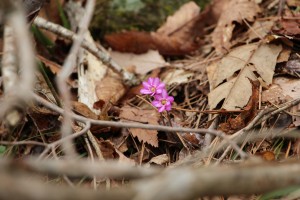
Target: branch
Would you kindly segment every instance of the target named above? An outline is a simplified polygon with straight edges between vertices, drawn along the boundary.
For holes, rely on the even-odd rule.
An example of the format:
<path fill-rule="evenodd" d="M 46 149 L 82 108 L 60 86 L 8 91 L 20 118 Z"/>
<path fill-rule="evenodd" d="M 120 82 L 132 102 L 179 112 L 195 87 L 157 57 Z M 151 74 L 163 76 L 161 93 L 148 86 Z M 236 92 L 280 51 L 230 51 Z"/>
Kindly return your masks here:
<path fill-rule="evenodd" d="M 242 159 L 244 159 L 248 157 L 248 155 L 240 149 L 238 145 L 232 141 L 228 139 L 228 135 L 227 137 L 223 132 L 215 130 L 203 129 L 182 128 L 180 127 L 172 127 L 157 125 L 146 124 L 136 123 L 118 122 L 112 121 L 97 120 L 89 119 L 85 117 L 77 115 L 73 113 L 72 113 L 71 117 L 75 120 L 85 123 L 89 123 L 88 122 L 92 124 L 106 126 L 110 127 L 129 128 L 136 128 L 153 130 L 164 131 L 173 133 L 180 132 L 189 132 L 203 134 L 207 133 L 221 138 L 227 143 L 231 145 L 233 149 L 235 149 Z M 43 105 L 48 108 L 61 114 L 63 114 L 65 111 L 56 105 L 51 103 L 35 94 L 32 94 L 35 100 Z"/>
<path fill-rule="evenodd" d="M 92 54 L 101 61 L 109 66 L 112 70 L 117 72 L 121 74 L 126 85 L 135 85 L 139 82 L 136 76 L 120 67 L 116 62 L 114 62 L 108 54 L 95 46 L 95 44 L 93 44 L 85 40 L 83 40 L 81 44 L 81 46 Z M 34 24 L 40 28 L 45 29 L 54 33 L 60 36 L 70 40 L 77 40 L 75 39 L 79 37 L 75 33 L 61 26 L 48 21 L 42 18 L 38 17 L 34 20 Z"/>

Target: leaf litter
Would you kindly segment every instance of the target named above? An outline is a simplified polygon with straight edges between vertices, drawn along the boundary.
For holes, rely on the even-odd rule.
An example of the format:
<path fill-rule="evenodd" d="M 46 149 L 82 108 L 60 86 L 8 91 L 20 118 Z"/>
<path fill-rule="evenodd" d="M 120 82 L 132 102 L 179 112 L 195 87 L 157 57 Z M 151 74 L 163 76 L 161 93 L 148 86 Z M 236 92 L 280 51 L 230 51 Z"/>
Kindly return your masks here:
<path fill-rule="evenodd" d="M 115 51 L 108 52 L 117 63 L 125 69 L 133 72 L 141 80 L 146 80 L 150 77 L 159 77 L 166 85 L 167 95 L 175 97 L 171 110 L 159 113 L 151 103 L 151 97 L 139 93 L 142 85 L 128 86 L 123 82 L 122 77 L 85 50 L 82 50 L 77 60 L 77 67 L 72 76 L 78 83 L 78 87 L 71 87 L 73 94 L 73 112 L 91 119 L 101 119 L 119 122 L 134 122 L 140 124 L 172 126 L 177 127 L 217 129 L 229 135 L 233 135 L 250 125 L 259 113 L 270 108 L 278 108 L 288 102 L 299 99 L 299 12 L 295 7 L 299 6 L 297 1 L 288 0 L 282 17 L 277 17 L 273 14 L 280 8 L 278 2 L 270 6 L 263 2 L 251 0 L 214 0 L 203 9 L 193 2 L 186 3 L 172 15 L 154 32 L 128 31 L 110 34 L 105 37 L 106 44 Z M 131 128 L 120 128 L 92 126 L 91 133 L 96 142 L 93 151 L 89 152 L 87 144 L 76 138 L 76 149 L 85 157 L 98 156 L 97 147 L 101 152 L 104 159 L 114 159 L 120 162 L 136 165 L 141 164 L 167 166 L 179 163 L 205 148 L 206 137 L 192 132 L 185 133 Z M 285 154 L 288 158 L 299 154 L 298 142 L 288 138 L 275 140 L 268 137 L 264 130 L 276 127 L 284 131 L 300 126 L 299 104 L 266 119 L 256 127 L 252 126 L 252 131 L 263 135 L 266 139 L 246 140 L 241 144 L 236 141 L 245 152 L 254 154 L 270 161 L 277 161 L 282 159 L 278 154 Z M 41 107 L 33 107 L 26 112 L 29 119 L 16 131 L 25 132 L 25 126 L 32 125 L 34 130 L 47 136 L 36 136 L 38 141 L 51 142 L 59 140 L 59 130 L 60 120 L 57 115 Z M 62 45 L 61 52 L 51 55 L 44 49 L 38 48 L 39 60 L 51 69 L 54 79 L 60 72 L 60 67 L 68 52 L 66 47 L 71 45 L 67 42 L 57 43 L 58 36 L 49 35 L 49 39 L 58 47 Z M 195 161 L 187 161 L 196 166 L 212 163 L 216 160 L 223 159 L 228 163 L 236 161 L 233 151 L 223 157 L 219 154 L 206 155 L 205 160 L 200 157 Z M 42 84 L 35 86 L 41 96 L 48 97 L 42 91 L 50 89 L 42 78 Z M 92 44 L 102 48 L 88 33 L 85 38 Z M 28 145 L 26 155 L 38 152 L 35 147 Z M 33 133 L 21 135 L 17 134 L 15 140 L 21 140 L 25 136 L 32 137 Z M 211 146 L 218 145 L 220 138 L 212 138 Z M 48 18 L 58 23 L 58 13 Z M 72 126 L 75 132 L 81 125 L 75 122 Z M 36 40 L 38 46 L 42 46 L 41 41 Z M 22 150 L 15 154 L 21 156 Z"/>

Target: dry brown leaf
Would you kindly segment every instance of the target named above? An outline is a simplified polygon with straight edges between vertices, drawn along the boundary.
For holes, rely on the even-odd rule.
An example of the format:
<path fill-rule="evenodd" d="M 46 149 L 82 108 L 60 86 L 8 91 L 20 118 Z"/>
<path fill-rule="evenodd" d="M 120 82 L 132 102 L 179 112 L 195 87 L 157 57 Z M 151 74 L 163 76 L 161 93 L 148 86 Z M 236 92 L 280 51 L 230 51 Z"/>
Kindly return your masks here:
<path fill-rule="evenodd" d="M 143 54 L 123 53 L 115 51 L 110 52 L 111 58 L 118 64 L 123 68 L 128 69 L 133 67 L 134 68 L 134 72 L 138 74 L 144 75 L 153 70 L 161 67 L 170 65 L 170 64 L 166 62 L 162 56 L 157 52 L 159 51 L 150 50 L 149 51 Z"/>
<path fill-rule="evenodd" d="M 145 32 L 131 31 L 124 31 L 126 32 L 116 33 L 110 34 L 105 36 L 105 40 L 109 45 L 111 48 L 117 51 L 124 52 L 130 52 L 138 54 L 145 53 L 149 50 L 152 49 L 156 49 L 156 47 L 150 34 Z"/>
<path fill-rule="evenodd" d="M 287 62 L 289 60 L 291 52 L 291 48 L 286 48 L 288 47 L 283 46 L 283 49 L 279 55 L 277 61 L 279 63 L 283 62 Z"/>
<path fill-rule="evenodd" d="M 99 101 L 100 100 L 97 96 L 97 84 L 101 83 L 104 77 L 108 75 L 108 70 L 107 66 L 98 59 L 95 56 L 88 52 L 82 49 L 80 55 L 78 59 L 79 60 L 78 67 L 77 72 L 78 70 L 78 101 L 83 103 L 89 107 L 95 114 L 99 115 L 100 113 L 99 109 L 94 109 L 94 103 Z M 93 44 L 95 43 L 95 42 L 89 32 L 85 34 L 85 39 Z"/>
<path fill-rule="evenodd" d="M 293 79 L 282 77 L 276 77 L 275 79 L 274 77 L 273 85 L 267 90 L 263 91 L 262 96 L 262 102 L 270 102 L 274 104 L 278 104 L 284 102 L 282 101 L 287 101 L 294 100 L 300 98 L 300 80 L 298 79 Z"/>
<path fill-rule="evenodd" d="M 166 23 L 161 26 L 156 32 L 157 33 L 163 35 L 170 35 L 177 31 L 184 26 L 189 22 L 196 18 L 199 15 L 200 9 L 199 7 L 195 2 L 191 1 L 178 8 L 180 9 L 174 13 L 174 15 L 168 17 Z"/>
<path fill-rule="evenodd" d="M 220 61 L 215 73 L 212 81 L 210 84 L 213 89 L 208 96 L 209 104 L 211 109 L 215 108 L 225 98 L 222 108 L 229 110 L 239 110 L 245 106 L 248 102 L 252 93 L 252 88 L 250 80 L 257 80 L 256 76 L 254 72 L 258 73 L 263 81 L 268 85 L 272 83 L 273 76 L 277 58 L 282 48 L 281 46 L 269 44 L 249 44 L 236 48 L 227 55 Z M 235 78 L 234 76 L 235 72 L 239 74 Z M 228 81 L 222 84 L 220 84 L 225 81 Z"/>
<path fill-rule="evenodd" d="M 235 118 L 230 117 L 226 122 L 220 124 L 219 127 L 222 131 L 228 134 L 231 134 L 245 127 L 257 114 L 259 99 L 259 93 L 260 83 L 257 79 L 257 81 L 252 81 L 250 78 L 249 82 L 250 80 L 252 87 L 252 94 L 250 98 L 250 99 L 245 107 L 238 116 L 234 117 Z"/>
<path fill-rule="evenodd" d="M 49 68 L 53 74 L 56 74 L 60 72 L 61 68 L 61 66 L 54 62 L 40 55 L 38 55 L 38 57 L 42 63 L 43 62 L 45 65 L 45 66 Z"/>
<path fill-rule="evenodd" d="M 257 156 L 261 156 L 264 160 L 269 161 L 274 161 L 275 160 L 275 156 L 274 152 L 270 151 L 262 151 L 264 152 L 260 152 L 256 153 Z"/>
<path fill-rule="evenodd" d="M 76 112 L 83 116 L 91 119 L 96 119 L 94 120 L 98 119 L 97 115 L 92 111 L 88 108 L 88 106 L 80 102 L 74 101 L 72 101 L 72 106 L 75 112 Z"/>
<path fill-rule="evenodd" d="M 271 19 L 269 20 L 256 20 L 249 31 L 248 30 L 249 34 L 247 42 L 248 41 L 253 41 L 255 39 L 264 38 L 271 30 L 275 22 L 275 21 Z"/>
<path fill-rule="evenodd" d="M 165 164 L 169 162 L 169 158 L 167 154 L 163 154 L 152 158 L 148 163 L 150 164 L 155 163 L 153 164 L 161 165 Z"/>
<path fill-rule="evenodd" d="M 223 10 L 219 11 L 222 13 L 215 29 L 212 34 L 212 39 L 213 45 L 218 53 L 224 53 L 224 50 L 228 50 L 231 46 L 230 41 L 232 37 L 232 33 L 235 26 L 234 22 L 242 23 L 244 19 L 245 20 L 250 21 L 254 21 L 254 17 L 261 11 L 259 7 L 255 1 L 253 0 L 231 0 L 223 8 Z"/>
<path fill-rule="evenodd" d="M 300 80 L 298 79 L 293 79 L 281 77 L 276 77 L 275 79 L 274 77 L 273 85 L 267 90 L 262 92 L 262 102 L 270 102 L 274 104 L 281 104 L 281 103 L 293 100 L 300 98 Z M 296 126 L 300 126 L 300 119 L 299 115 L 295 114 L 297 115 L 292 116 L 293 120 L 293 124 Z M 295 113 L 299 113 L 300 111 L 300 106 L 298 105 L 299 106 L 295 106 L 290 109 L 290 112 Z"/>
<path fill-rule="evenodd" d="M 161 75 L 163 82 L 167 84 L 168 85 L 175 84 L 173 83 L 179 84 L 188 82 L 190 77 L 191 77 L 195 74 L 194 73 L 186 70 L 180 69 L 170 68 L 167 70 Z"/>
<path fill-rule="evenodd" d="M 102 79 L 103 80 L 98 81 L 95 83 L 96 87 L 95 89 L 96 95 L 98 99 L 104 101 L 106 104 L 115 103 L 123 96 L 125 92 L 125 88 L 123 84 L 122 83 L 122 79 L 119 78 L 115 76 L 111 76 L 107 75 L 107 76 Z"/>
<path fill-rule="evenodd" d="M 292 6 L 295 7 L 300 6 L 300 1 L 298 0 L 287 0 L 286 2 L 288 6 Z"/>
<path fill-rule="evenodd" d="M 65 0 L 51 0 L 53 1 L 49 1 L 49 3 L 45 3 L 42 9 L 40 10 L 39 15 L 39 16 L 52 22 L 57 24 L 61 24 L 61 19 L 58 8 L 58 3 L 63 6 Z M 49 31 L 44 30 L 40 30 L 52 41 L 55 42 L 58 36 L 55 34 Z"/>
<path fill-rule="evenodd" d="M 44 132 L 42 131 L 49 132 L 55 130 L 55 128 L 58 128 L 60 124 L 59 119 L 58 121 L 59 116 L 58 114 L 51 111 L 43 107 L 35 106 L 34 106 L 30 108 L 27 113 L 32 120 L 34 124 L 40 132 Z"/>
<path fill-rule="evenodd" d="M 135 165 L 135 161 L 127 157 L 122 153 L 118 150 L 117 150 L 112 142 L 108 140 L 103 141 L 103 140 L 100 141 L 98 141 L 99 146 L 101 151 L 104 158 L 105 159 L 117 159 L 118 161 L 119 162 L 128 164 Z"/>
<path fill-rule="evenodd" d="M 290 11 L 286 11 L 285 14 L 285 16 L 279 21 L 281 29 L 278 31 L 276 31 L 277 33 L 290 36 L 294 36 L 300 34 L 300 13 L 297 13 L 295 14 Z"/>
<path fill-rule="evenodd" d="M 128 106 L 125 106 L 121 108 L 120 118 L 124 121 L 131 121 L 150 124 L 154 125 L 158 125 L 159 116 L 157 111 L 153 109 L 151 110 L 143 110 L 136 108 Z M 129 130 L 135 138 L 136 136 L 140 142 L 144 142 L 149 144 L 155 147 L 158 147 L 158 139 L 157 134 L 159 133 L 155 130 L 149 130 L 133 128 L 129 128 Z"/>
<path fill-rule="evenodd" d="M 200 43 L 197 39 L 197 37 L 202 35 L 203 29 L 203 24 L 204 23 L 200 24 L 204 17 L 200 15 L 200 9 L 194 2 L 190 2 L 185 4 L 172 16 L 170 16 L 165 24 L 155 32 L 152 32 L 151 34 L 143 32 L 131 31 L 121 33 L 106 35 L 105 38 L 106 42 L 115 50 L 123 52 L 141 53 L 145 53 L 150 49 L 156 49 L 163 55 L 183 55 L 191 52 L 195 50 L 199 47 Z"/>

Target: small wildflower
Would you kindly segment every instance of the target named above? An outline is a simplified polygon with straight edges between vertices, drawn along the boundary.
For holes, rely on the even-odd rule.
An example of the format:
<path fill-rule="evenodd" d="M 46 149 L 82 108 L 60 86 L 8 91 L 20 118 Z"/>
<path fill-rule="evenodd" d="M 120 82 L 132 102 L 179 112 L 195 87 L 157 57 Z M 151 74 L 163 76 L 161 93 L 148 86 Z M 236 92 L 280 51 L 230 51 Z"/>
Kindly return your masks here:
<path fill-rule="evenodd" d="M 172 103 L 174 100 L 174 98 L 173 97 L 168 95 L 167 91 L 164 89 L 163 89 L 161 94 L 155 95 L 155 100 L 151 103 L 156 107 L 157 107 L 159 112 L 163 112 L 164 110 L 169 111 L 170 111 L 172 107 Z"/>
<path fill-rule="evenodd" d="M 161 94 L 165 87 L 165 84 L 161 82 L 159 78 L 155 77 L 157 78 L 152 78 L 150 77 L 147 82 L 145 81 L 141 84 L 143 84 L 143 89 L 142 89 L 139 91 L 143 94 L 151 94 L 149 95 L 153 96 L 157 94 Z"/>

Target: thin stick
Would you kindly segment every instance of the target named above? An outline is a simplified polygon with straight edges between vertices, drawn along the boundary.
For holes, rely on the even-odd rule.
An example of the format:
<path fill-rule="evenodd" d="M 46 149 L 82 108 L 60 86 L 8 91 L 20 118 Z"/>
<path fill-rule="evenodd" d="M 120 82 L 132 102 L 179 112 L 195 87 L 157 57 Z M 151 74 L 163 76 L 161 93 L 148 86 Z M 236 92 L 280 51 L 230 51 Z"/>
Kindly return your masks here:
<path fill-rule="evenodd" d="M 92 54 L 101 61 L 109 66 L 112 70 L 117 72 L 121 74 L 123 78 L 125 83 L 128 85 L 136 85 L 139 81 L 135 75 L 134 74 L 127 71 L 122 68 L 115 62 L 114 62 L 108 54 L 100 49 L 95 46 L 97 45 L 92 44 L 86 40 L 82 40 L 81 46 Z M 45 29 L 54 33 L 60 36 L 70 40 L 76 40 L 78 37 L 78 35 L 71 31 L 57 24 L 55 24 L 44 19 L 39 17 L 38 17 L 34 20 L 34 24 L 40 28 Z"/>
<path fill-rule="evenodd" d="M 191 132 L 195 133 L 202 134 L 208 133 L 221 138 L 227 143 L 231 145 L 243 159 L 247 158 L 248 156 L 246 153 L 241 150 L 237 144 L 229 139 L 223 132 L 215 130 L 203 129 L 181 128 L 183 127 L 171 127 L 158 125 L 144 124 L 137 123 L 121 122 L 98 120 L 89 119 L 85 117 L 77 115 L 73 113 L 72 112 L 71 117 L 75 120 L 80 121 L 86 123 L 95 124 L 105 126 L 107 126 L 125 128 L 139 128 L 143 129 L 156 130 L 170 132 Z M 65 111 L 54 104 L 42 98 L 35 94 L 33 94 L 34 99 L 38 102 L 42 104 L 50 109 L 55 111 L 61 114 L 63 114 Z M 67 137 L 64 139 L 68 139 L 69 137 L 73 138 L 75 134 L 72 135 Z"/>
<path fill-rule="evenodd" d="M 71 96 L 67 86 L 66 81 L 72 72 L 76 61 L 77 55 L 80 49 L 81 44 L 84 39 L 85 34 L 88 29 L 88 26 L 92 17 L 93 12 L 95 5 L 95 0 L 88 0 L 86 4 L 85 13 L 79 25 L 78 37 L 76 37 L 74 41 L 69 54 L 63 65 L 63 67 L 57 77 L 57 84 L 59 88 L 60 94 L 63 100 L 64 105 L 63 106 L 64 110 L 65 110 L 61 128 L 61 132 L 62 138 L 69 136 L 72 132 L 72 128 L 71 126 L 72 122 L 71 111 L 71 101 L 70 103 Z M 66 140 L 62 143 L 64 151 L 67 157 L 76 158 L 76 152 L 72 144 L 72 140 Z"/>

